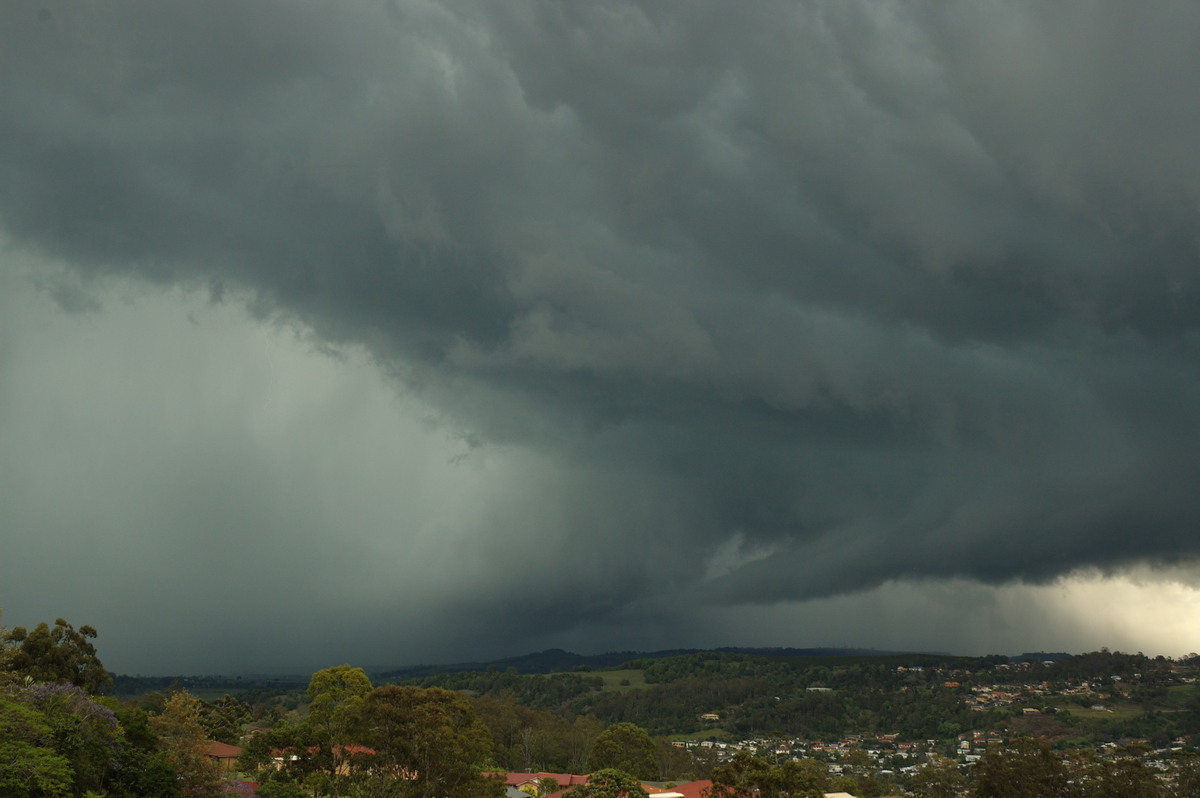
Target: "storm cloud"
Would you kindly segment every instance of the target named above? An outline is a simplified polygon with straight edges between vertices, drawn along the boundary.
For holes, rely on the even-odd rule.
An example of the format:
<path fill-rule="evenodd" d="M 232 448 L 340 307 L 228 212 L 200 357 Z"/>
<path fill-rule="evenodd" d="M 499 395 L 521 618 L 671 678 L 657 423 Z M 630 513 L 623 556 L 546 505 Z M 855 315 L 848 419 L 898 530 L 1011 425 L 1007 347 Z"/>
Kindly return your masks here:
<path fill-rule="evenodd" d="M 723 643 L 734 613 L 910 584 L 1044 584 L 1069 574 L 1188 565 L 1200 554 L 1200 160 L 1199 9 L 1185 2 L 1133 8 L 1090 3 L 778 2 L 136 2 L 94 3 L 8 3 L 0 12 L 0 217 L 9 292 L 0 359 L 8 483 L 5 582 L 30 590 L 48 539 L 75 548 L 85 518 L 139 538 L 88 579 L 134 622 L 217 624 L 186 612 L 188 595 L 222 613 L 271 614 L 273 634 L 247 620 L 225 628 L 252 661 L 316 661 L 342 650 L 415 660 L 592 637 L 615 647 Z M 110 342 L 74 362 L 69 379 L 40 359 L 79 346 L 30 336 L 47 318 Z M 93 412 L 60 426 L 27 393 L 31 384 L 88 403 Z M 263 366 L 283 344 L 321 354 L 279 384 Z M 174 347 L 153 402 L 137 389 L 167 328 Z M 412 647 L 362 640 L 391 629 Z M 186 589 L 164 563 L 191 563 Z M 112 458 L 112 471 L 70 466 Z"/>

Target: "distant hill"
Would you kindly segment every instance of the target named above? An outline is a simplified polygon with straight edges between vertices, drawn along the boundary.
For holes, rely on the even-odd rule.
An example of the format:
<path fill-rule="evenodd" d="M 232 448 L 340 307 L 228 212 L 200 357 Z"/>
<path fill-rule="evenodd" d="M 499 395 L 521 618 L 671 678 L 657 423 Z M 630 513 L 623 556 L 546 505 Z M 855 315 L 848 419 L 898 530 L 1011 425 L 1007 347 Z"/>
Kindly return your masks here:
<path fill-rule="evenodd" d="M 533 653 L 487 661 L 417 665 L 392 668 L 366 667 L 372 679 L 379 682 L 397 682 L 459 672 L 514 671 L 521 674 L 548 674 L 558 672 L 599 670 L 616 667 L 635 660 L 643 661 L 706 653 L 739 654 L 756 656 L 798 658 L 879 657 L 914 655 L 919 653 L 855 648 L 720 647 L 715 649 L 676 649 L 652 651 L 622 651 L 583 655 L 557 648 Z M 116 695 L 134 695 L 166 690 L 174 683 L 191 690 L 304 690 L 311 675 L 292 669 L 272 673 L 189 676 L 133 676 L 114 673 Z M 1026 654 L 1017 659 L 1050 660 L 1070 655 L 1050 654 Z M 922 655 L 951 656 L 942 652 L 918 652 Z"/>
<path fill-rule="evenodd" d="M 1069 659 L 1076 655 L 1064 652 L 1037 652 L 1031 653 L 1027 652 L 1020 655 L 1010 657 L 1011 662 L 1055 662 Z"/>
<path fill-rule="evenodd" d="M 835 648 L 721 647 L 716 649 L 676 649 L 647 652 L 632 651 L 610 652 L 592 655 L 582 655 L 560 649 L 550 649 L 540 652 L 483 662 L 474 662 L 409 666 L 386 671 L 372 672 L 372 676 L 384 681 L 400 681 L 457 672 L 482 672 L 490 670 L 506 671 L 510 668 L 521 674 L 543 674 L 581 670 L 596 670 L 615 667 L 634 660 L 648 660 L 703 653 L 707 651 L 764 656 L 789 657 L 852 657 L 890 656 L 912 652 L 883 651 L 871 649 Z"/>

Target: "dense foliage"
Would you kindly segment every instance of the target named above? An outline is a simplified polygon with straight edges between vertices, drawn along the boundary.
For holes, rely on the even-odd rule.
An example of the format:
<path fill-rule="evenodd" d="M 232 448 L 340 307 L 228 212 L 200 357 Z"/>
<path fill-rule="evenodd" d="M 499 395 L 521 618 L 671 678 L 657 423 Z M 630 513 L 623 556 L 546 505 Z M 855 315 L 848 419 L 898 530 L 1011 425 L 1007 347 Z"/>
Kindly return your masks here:
<path fill-rule="evenodd" d="M 824 764 L 811 759 L 789 760 L 781 764 L 772 764 L 762 758 L 740 751 L 728 764 L 715 768 L 712 777 L 713 785 L 712 798 L 740 798 L 747 795 L 753 795 L 759 798 L 822 798 L 830 786 L 830 781 Z"/>
<path fill-rule="evenodd" d="M 145 713 L 95 694 L 112 683 L 91 642 L 98 635 L 92 627 L 82 625 L 78 630 L 61 618 L 52 627 L 42 622 L 30 632 L 20 627 L 0 631 L 0 793 L 11 797 L 105 795 L 173 798 L 192 786 L 201 798 L 206 794 L 203 785 L 191 785 L 169 762 L 175 752 L 170 741 L 160 739 Z"/>
<path fill-rule="evenodd" d="M 514 670 L 499 671 L 448 673 L 411 680 L 404 683 L 425 687 L 438 687 L 480 695 L 492 695 L 509 694 L 524 706 L 539 709 L 557 709 L 578 700 L 582 697 L 601 690 L 604 683 L 602 678 L 585 673 L 575 673 L 535 674 L 523 675 Z"/>

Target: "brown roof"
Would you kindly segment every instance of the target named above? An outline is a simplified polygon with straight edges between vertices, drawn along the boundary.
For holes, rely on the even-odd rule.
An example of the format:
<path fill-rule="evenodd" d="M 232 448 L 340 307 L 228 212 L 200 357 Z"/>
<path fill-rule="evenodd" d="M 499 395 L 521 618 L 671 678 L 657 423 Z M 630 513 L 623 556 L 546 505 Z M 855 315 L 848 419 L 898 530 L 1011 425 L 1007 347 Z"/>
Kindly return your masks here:
<path fill-rule="evenodd" d="M 505 783 L 509 786 L 518 786 L 547 778 L 553 778 L 562 787 L 585 784 L 589 778 L 585 775 L 539 772 L 535 773 L 523 772 L 506 772 L 505 777 Z"/>
<path fill-rule="evenodd" d="M 572 787 L 576 785 L 587 784 L 590 780 L 590 775 L 583 776 L 570 774 L 549 774 L 543 773 L 536 776 L 551 776 L 555 777 L 560 786 L 559 790 L 543 797 L 546 798 L 560 798 Z M 653 794 L 658 788 L 639 782 L 648 794 Z M 523 775 L 528 776 L 536 774 L 509 774 L 512 775 Z M 686 794 L 687 798 L 691 798 L 691 794 Z M 700 796 L 696 792 L 697 798 Z M 706 782 L 708 785 L 712 782 Z"/>
<path fill-rule="evenodd" d="M 210 741 L 207 745 L 204 752 L 207 756 L 220 759 L 235 758 L 239 756 L 242 752 L 242 748 L 216 741 Z"/>
<path fill-rule="evenodd" d="M 669 789 L 664 789 L 658 791 L 661 792 L 670 792 L 679 793 L 688 798 L 703 798 L 712 787 L 712 780 L 700 780 L 678 785 Z"/>

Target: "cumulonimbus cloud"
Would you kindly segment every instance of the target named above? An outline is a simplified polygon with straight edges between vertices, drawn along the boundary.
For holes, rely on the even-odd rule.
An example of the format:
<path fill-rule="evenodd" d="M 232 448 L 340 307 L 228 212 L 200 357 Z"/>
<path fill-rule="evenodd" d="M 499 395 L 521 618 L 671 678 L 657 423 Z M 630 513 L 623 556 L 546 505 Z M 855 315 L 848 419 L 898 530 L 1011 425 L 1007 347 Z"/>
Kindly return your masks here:
<path fill-rule="evenodd" d="M 0 13 L 0 221 L 13 245 L 54 256 L 84 275 L 120 274 L 242 298 L 260 315 L 295 320 L 331 343 L 359 345 L 481 440 L 542 450 L 578 471 L 560 485 L 566 533 L 595 555 L 593 576 L 546 592 L 540 616 L 613 613 L 629 602 L 697 591 L 714 602 L 772 601 L 826 595 L 914 575 L 1044 579 L 1073 569 L 1197 554 L 1198 325 L 1200 141 L 1198 11 L 1183 4 L 1133 8 L 998 1 L 961 7 L 930 3 L 629 3 L 222 2 L 171 4 L 132 2 L 85 6 L 9 4 Z M 674 559 L 678 576 L 652 578 L 646 551 Z"/>

